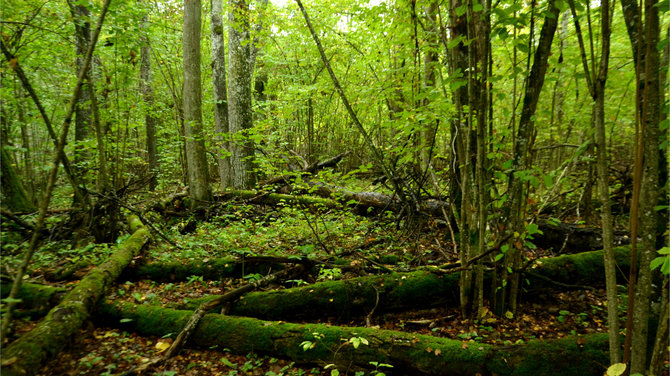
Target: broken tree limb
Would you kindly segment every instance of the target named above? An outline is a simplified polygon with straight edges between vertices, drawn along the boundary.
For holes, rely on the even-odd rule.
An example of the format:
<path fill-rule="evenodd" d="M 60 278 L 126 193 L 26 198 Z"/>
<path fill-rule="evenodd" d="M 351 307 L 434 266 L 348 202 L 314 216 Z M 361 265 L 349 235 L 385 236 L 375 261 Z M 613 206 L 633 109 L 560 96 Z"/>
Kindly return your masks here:
<path fill-rule="evenodd" d="M 143 246 L 149 239 L 149 233 L 137 218 L 132 217 L 129 222 L 133 235 L 118 245 L 116 250 L 106 261 L 86 275 L 73 290 L 67 293 L 59 305 L 52 309 L 38 326 L 4 348 L 2 354 L 2 367 L 3 375 L 30 375 L 38 372 L 41 365 L 49 358 L 57 354 L 69 341 L 79 328 L 83 324 L 113 281 L 120 275 L 122 271 L 140 251 Z"/>
<path fill-rule="evenodd" d="M 345 152 L 337 155 L 326 160 L 320 162 L 314 163 L 299 171 L 296 171 L 292 173 L 274 177 L 260 183 L 259 182 L 259 186 L 272 185 L 282 183 L 286 184 L 290 184 L 294 180 L 296 175 L 308 174 L 312 174 L 325 168 L 334 167 L 340 162 L 343 158 L 352 152 L 348 151 Z"/>
<path fill-rule="evenodd" d="M 283 322 L 262 321 L 256 319 L 207 313 L 193 333 L 190 343 L 202 347 L 216 346 L 229 349 L 234 353 L 243 354 L 253 352 L 292 359 L 297 362 L 323 365 L 333 363 L 342 371 L 365 368 L 370 368 L 370 361 L 394 365 L 393 374 L 470 376 L 479 373 L 485 375 L 528 375 L 541 376 L 550 375 L 577 376 L 602 375 L 608 362 L 607 335 L 602 334 L 553 340 L 532 341 L 525 345 L 501 347 L 416 334 L 369 328 L 351 327 L 317 324 L 295 324 Z M 192 312 L 125 303 L 105 302 L 101 310 L 107 323 L 123 321 L 123 330 L 132 330 L 144 335 L 163 336 L 177 331 L 184 326 Z M 355 348 L 350 340 L 355 337 L 367 340 Z"/>
<path fill-rule="evenodd" d="M 205 313 L 215 308 L 234 301 L 238 299 L 243 295 L 277 280 L 288 278 L 292 278 L 306 271 L 305 265 L 296 265 L 296 266 L 271 274 L 258 280 L 232 290 L 205 303 L 198 307 L 176 339 L 166 353 L 164 357 L 166 359 L 176 355 L 198 324 Z"/>
<path fill-rule="evenodd" d="M 174 341 L 163 356 L 158 357 L 151 361 L 144 364 L 129 372 L 131 374 L 140 374 L 147 369 L 158 365 L 176 355 L 186 343 L 198 326 L 199 322 L 208 311 L 231 302 L 239 298 L 243 295 L 258 288 L 277 280 L 294 277 L 308 270 L 302 265 L 298 265 L 293 267 L 271 274 L 263 278 L 232 290 L 200 305 L 192 314 Z"/>

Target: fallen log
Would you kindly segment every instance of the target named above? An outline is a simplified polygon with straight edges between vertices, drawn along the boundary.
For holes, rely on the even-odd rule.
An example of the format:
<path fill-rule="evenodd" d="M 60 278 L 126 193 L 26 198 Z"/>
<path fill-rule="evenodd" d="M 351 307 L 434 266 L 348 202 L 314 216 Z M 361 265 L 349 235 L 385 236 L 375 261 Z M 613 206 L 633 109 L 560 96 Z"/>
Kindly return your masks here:
<path fill-rule="evenodd" d="M 574 253 L 597 250 L 603 248 L 602 237 L 602 229 L 591 227 L 585 227 L 573 224 L 561 222 L 557 222 L 541 219 L 537 223 L 542 233 L 534 235 L 533 243 L 538 246 L 545 249 L 553 249 L 554 254 L 569 253 Z M 615 245 L 625 245 L 631 242 L 626 232 L 617 232 L 615 235 Z"/>
<path fill-rule="evenodd" d="M 22 301 L 15 307 L 21 311 L 15 313 L 15 317 L 22 317 L 26 316 L 34 319 L 35 318 L 43 317 L 52 307 L 58 304 L 67 292 L 67 289 L 63 288 L 37 284 L 31 283 L 23 283 L 21 287 L 17 298 Z M 0 296 L 4 297 L 8 296 L 12 285 L 11 284 L 0 284 Z"/>
<path fill-rule="evenodd" d="M 233 315 L 253 317 L 270 320 L 288 320 L 330 317 L 340 321 L 346 321 L 352 317 L 365 316 L 376 307 L 376 313 L 393 312 L 419 307 L 426 308 L 458 304 L 459 272 L 441 272 L 439 268 L 427 268 L 421 271 L 361 277 L 344 280 L 322 282 L 309 285 L 274 291 L 249 293 L 230 307 L 228 312 Z M 539 290 L 556 288 L 557 284 L 562 288 L 569 284 L 574 288 L 585 286 L 598 286 L 604 284 L 604 271 L 602 250 L 573 255 L 567 255 L 539 260 L 524 278 L 530 282 L 529 289 Z M 628 270 L 629 266 L 630 250 L 626 246 L 615 249 L 616 260 L 621 270 Z M 199 305 L 213 297 L 203 297 L 175 307 L 180 308 L 194 309 Z M 485 277 L 485 284 L 490 284 L 491 277 L 489 273 Z M 619 273 L 620 282 L 625 283 L 625 274 Z"/>
<path fill-rule="evenodd" d="M 210 280 L 217 280 L 225 278 L 241 278 L 249 274 L 259 274 L 264 275 L 270 272 L 285 268 L 285 264 L 305 263 L 333 268 L 350 269 L 384 269 L 383 264 L 398 264 L 398 257 L 394 255 L 383 255 L 379 257 L 369 257 L 359 259 L 360 265 L 353 268 L 351 259 L 338 258 L 323 260 L 309 259 L 302 257 L 259 256 L 247 256 L 240 258 L 228 257 L 209 259 L 201 261 L 181 262 L 155 262 L 143 264 L 138 263 L 129 267 L 124 271 L 123 278 L 130 280 L 150 279 L 157 282 L 166 281 L 185 281 L 190 277 L 194 275 Z M 367 267 L 366 263 L 375 266 Z"/>
<path fill-rule="evenodd" d="M 416 334 L 368 328 L 334 326 L 319 324 L 295 324 L 283 322 L 262 321 L 257 319 L 214 314 L 207 314 L 193 333 L 191 343 L 201 347 L 213 347 L 226 348 L 237 354 L 245 354 L 252 352 L 287 358 L 300 363 L 335 364 L 342 371 L 370 368 L 370 362 L 392 364 L 394 374 L 455 375 L 530 375 L 539 376 L 550 375 L 577 376 L 602 375 L 609 361 L 607 335 L 602 334 L 553 340 L 532 341 L 525 345 L 501 347 Z M 102 305 L 101 312 L 106 323 L 125 321 L 121 326 L 126 330 L 132 330 L 144 335 L 162 336 L 179 331 L 185 324 L 193 312 L 126 303 L 107 302 Z"/>
<path fill-rule="evenodd" d="M 426 271 L 419 271 L 411 273 L 397 273 L 378 276 L 361 277 L 348 280 L 323 282 L 305 286 L 268 292 L 252 292 L 229 307 L 228 312 L 234 315 L 247 316 L 265 319 L 290 320 L 330 317 L 345 320 L 353 316 L 365 316 L 376 307 L 375 312 L 380 313 L 458 304 L 458 273 L 443 275 Z M 565 255 L 540 261 L 528 277 L 531 284 L 529 288 L 538 290 L 556 287 L 555 283 L 563 284 L 595 286 L 602 285 L 604 276 L 602 261 L 602 250 L 574 255 Z M 625 247 L 616 248 L 616 258 L 621 270 L 628 270 L 630 251 Z M 170 306 L 175 308 L 196 309 L 199 305 L 217 298 L 210 296 L 192 300 L 187 303 Z M 28 291 L 31 286 L 45 294 L 54 287 L 35 285 L 28 285 L 24 290 Z M 20 296 L 23 300 L 37 293 L 28 293 Z M 625 275 L 619 274 L 621 283 L 625 283 Z"/>
<path fill-rule="evenodd" d="M 66 294 L 59 305 L 52 309 L 38 326 L 4 348 L 2 354 L 2 367 L 3 375 L 28 375 L 35 374 L 47 359 L 55 355 L 68 343 L 70 339 L 88 318 L 109 286 L 139 252 L 143 246 L 149 239 L 149 234 L 147 230 L 136 217 L 132 217 L 129 222 L 133 235 L 120 244 L 112 255 L 102 264 L 88 273 L 79 283 L 76 287 Z"/>
<path fill-rule="evenodd" d="M 348 151 L 330 158 L 323 161 L 314 163 L 306 167 L 299 171 L 295 171 L 291 174 L 287 174 L 279 176 L 274 177 L 267 180 L 259 183 L 259 186 L 271 185 L 280 183 L 289 184 L 295 179 L 296 175 L 312 174 L 325 168 L 331 167 L 335 167 L 343 158 L 352 152 Z"/>

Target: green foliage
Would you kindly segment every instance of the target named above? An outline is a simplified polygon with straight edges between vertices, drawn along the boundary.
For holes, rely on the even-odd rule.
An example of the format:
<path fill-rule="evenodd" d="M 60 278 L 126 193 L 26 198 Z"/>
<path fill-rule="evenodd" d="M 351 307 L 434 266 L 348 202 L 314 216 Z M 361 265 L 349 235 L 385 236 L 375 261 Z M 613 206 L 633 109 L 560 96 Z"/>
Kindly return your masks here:
<path fill-rule="evenodd" d="M 660 271 L 665 275 L 670 274 L 670 247 L 664 247 L 656 252 L 660 255 L 651 261 L 650 267 L 652 270 L 660 267 Z"/>

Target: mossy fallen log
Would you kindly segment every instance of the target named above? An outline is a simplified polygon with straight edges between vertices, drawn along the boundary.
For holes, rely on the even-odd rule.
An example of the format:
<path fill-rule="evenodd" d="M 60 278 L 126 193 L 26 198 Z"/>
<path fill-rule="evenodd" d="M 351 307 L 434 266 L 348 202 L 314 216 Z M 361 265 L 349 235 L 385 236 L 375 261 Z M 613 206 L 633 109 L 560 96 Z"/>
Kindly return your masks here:
<path fill-rule="evenodd" d="M 2 354 L 2 375 L 30 375 L 36 373 L 44 362 L 50 357 L 54 356 L 67 344 L 78 329 L 88 318 L 92 310 L 98 303 L 106 290 L 122 271 L 140 251 L 143 246 L 149 239 L 149 233 L 137 218 L 131 218 L 130 225 L 133 235 L 121 243 L 113 254 L 102 264 L 88 273 L 79 283 L 76 287 L 66 294 L 59 305 L 52 309 L 38 326 L 4 348 Z"/>
<path fill-rule="evenodd" d="M 525 345 L 502 347 L 401 332 L 367 328 L 334 326 L 319 324 L 296 324 L 214 314 L 204 316 L 191 338 L 191 343 L 200 347 L 218 346 L 239 354 L 253 352 L 288 358 L 300 363 L 335 364 L 343 371 L 370 367 L 370 362 L 393 364 L 392 374 L 433 375 L 524 375 L 541 376 L 548 375 L 577 376 L 602 375 L 609 361 L 607 335 L 593 335 L 553 340 L 532 341 Z M 123 328 L 145 335 L 162 336 L 180 331 L 193 312 L 126 303 L 112 304 L 106 301 L 101 310 L 106 323 L 124 321 Z"/>
<path fill-rule="evenodd" d="M 272 320 L 305 319 L 329 317 L 342 321 L 353 317 L 366 315 L 376 306 L 375 313 L 394 312 L 418 307 L 425 308 L 458 304 L 459 272 L 445 274 L 423 270 L 409 273 L 395 273 L 373 276 L 359 277 L 346 280 L 329 281 L 281 290 L 249 293 L 230 307 L 229 314 Z M 530 269 L 533 273 L 526 276 L 530 283 L 529 289 L 537 289 L 556 288 L 555 282 L 565 285 L 599 286 L 604 284 L 602 250 L 573 255 L 564 255 L 539 261 L 534 269 Z M 630 251 L 625 247 L 616 248 L 616 256 L 621 270 L 628 271 Z M 200 304 L 215 297 L 203 297 L 174 307 L 181 308 L 194 309 Z M 487 282 L 491 278 L 487 274 Z"/>
<path fill-rule="evenodd" d="M 216 258 L 203 261 L 179 262 L 155 262 L 143 264 L 137 264 L 128 268 L 124 272 L 123 277 L 130 280 L 150 279 L 156 281 L 185 281 L 193 275 L 201 276 L 205 279 L 216 280 L 227 278 L 240 278 L 249 274 L 259 274 L 264 275 L 285 268 L 285 264 L 307 263 L 318 266 L 335 267 L 344 269 L 351 268 L 352 259 L 334 258 L 326 260 L 321 260 L 291 257 L 261 256 L 248 256 L 242 258 L 230 257 Z M 394 255 L 382 255 L 365 259 L 358 269 L 365 269 L 368 262 L 373 265 L 378 264 L 398 264 L 399 258 Z"/>
<path fill-rule="evenodd" d="M 598 228 L 580 226 L 569 223 L 557 222 L 541 219 L 537 223 L 542 233 L 534 235 L 533 243 L 538 246 L 547 249 L 551 249 L 556 253 L 574 253 L 597 250 L 603 248 L 602 235 L 602 230 Z M 623 245 L 631 243 L 627 232 L 616 232 L 614 241 L 616 245 Z"/>
<path fill-rule="evenodd" d="M 21 300 L 15 308 L 19 310 L 13 316 L 20 317 L 26 316 L 32 318 L 38 318 L 43 316 L 54 306 L 58 304 L 66 293 L 67 289 L 63 288 L 37 284 L 31 283 L 23 283 L 21 287 L 17 298 Z M 0 296 L 4 298 L 9 295 L 12 285 L 10 284 L 2 284 L 0 287 Z"/>

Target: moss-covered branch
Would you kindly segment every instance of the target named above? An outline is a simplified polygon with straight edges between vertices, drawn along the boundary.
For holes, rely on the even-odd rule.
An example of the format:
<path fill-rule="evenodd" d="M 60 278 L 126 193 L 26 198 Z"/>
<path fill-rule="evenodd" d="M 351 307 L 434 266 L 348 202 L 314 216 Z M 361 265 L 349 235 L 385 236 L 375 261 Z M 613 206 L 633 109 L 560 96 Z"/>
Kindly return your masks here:
<path fill-rule="evenodd" d="M 60 304 L 51 310 L 42 322 L 30 332 L 24 335 L 3 349 L 2 356 L 2 367 L 3 375 L 28 375 L 36 373 L 44 362 L 50 357 L 54 356 L 69 342 L 71 337 L 85 321 L 110 285 L 139 252 L 143 246 L 149 239 L 149 233 L 141 224 L 137 218 L 132 218 L 129 223 L 134 231 L 133 235 L 120 244 L 112 255 L 102 264 L 87 274 L 74 289 L 67 293 Z"/>
<path fill-rule="evenodd" d="M 601 375 L 608 363 L 607 335 L 597 335 L 531 342 L 527 345 L 500 348 L 489 345 L 401 332 L 364 328 L 341 327 L 318 324 L 297 324 L 263 321 L 257 319 L 207 314 L 193 333 L 191 343 L 204 347 L 218 346 L 240 354 L 255 352 L 289 358 L 298 362 L 325 364 L 334 363 L 342 370 L 354 368 L 370 368 L 370 361 L 394 365 L 394 373 L 403 374 L 454 375 L 527 375 L 538 376 L 549 375 L 578 376 Z M 103 305 L 102 311 L 108 321 L 118 322 L 123 318 L 127 329 L 146 335 L 161 336 L 179 331 L 186 323 L 192 312 L 125 303 L 112 305 L 108 302 Z M 362 342 L 354 349 L 353 342 Z"/>

